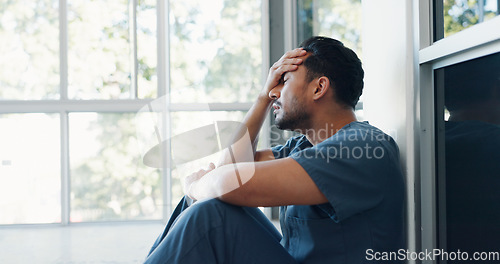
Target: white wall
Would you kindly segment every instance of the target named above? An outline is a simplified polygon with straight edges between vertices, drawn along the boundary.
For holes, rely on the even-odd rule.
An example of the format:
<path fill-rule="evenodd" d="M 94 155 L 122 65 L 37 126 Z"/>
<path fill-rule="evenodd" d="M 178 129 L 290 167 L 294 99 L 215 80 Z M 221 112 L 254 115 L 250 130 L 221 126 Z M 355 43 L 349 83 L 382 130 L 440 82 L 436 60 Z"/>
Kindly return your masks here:
<path fill-rule="evenodd" d="M 413 13 L 415 3 L 411 0 L 362 0 L 363 15 L 363 62 L 365 71 L 364 112 L 366 120 L 393 136 L 400 147 L 403 169 L 405 173 L 407 188 L 407 247 L 413 251 L 417 251 L 417 236 L 415 219 L 419 219 L 416 203 L 420 200 L 415 198 L 415 184 L 420 184 L 415 179 L 418 161 L 418 146 L 415 135 L 418 130 L 416 123 L 418 109 L 416 99 L 417 86 L 418 38 L 417 29 Z"/>

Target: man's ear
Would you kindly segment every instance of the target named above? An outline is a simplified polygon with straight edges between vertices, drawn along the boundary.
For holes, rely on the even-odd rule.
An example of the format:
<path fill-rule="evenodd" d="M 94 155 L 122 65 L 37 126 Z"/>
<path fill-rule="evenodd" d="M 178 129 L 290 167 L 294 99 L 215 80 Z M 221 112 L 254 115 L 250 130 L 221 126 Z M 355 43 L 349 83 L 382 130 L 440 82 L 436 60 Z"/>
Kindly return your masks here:
<path fill-rule="evenodd" d="M 313 100 L 318 100 L 324 96 L 328 91 L 331 88 L 329 79 L 327 77 L 323 76 L 313 81 L 314 85 L 313 90 L 313 97 L 312 95 Z"/>

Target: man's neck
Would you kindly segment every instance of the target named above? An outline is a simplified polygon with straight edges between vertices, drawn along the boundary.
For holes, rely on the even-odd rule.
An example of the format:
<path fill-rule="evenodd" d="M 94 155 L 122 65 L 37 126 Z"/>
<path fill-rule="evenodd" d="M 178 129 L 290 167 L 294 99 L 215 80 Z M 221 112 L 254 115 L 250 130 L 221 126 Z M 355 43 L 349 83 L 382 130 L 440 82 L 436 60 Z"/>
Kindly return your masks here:
<path fill-rule="evenodd" d="M 354 111 L 349 109 L 339 112 L 337 112 L 331 115 L 327 115 L 319 116 L 316 120 L 312 120 L 312 127 L 303 131 L 309 141 L 314 145 L 318 144 L 323 141 L 331 137 L 341 129 L 348 124 L 352 122 L 357 121 Z"/>

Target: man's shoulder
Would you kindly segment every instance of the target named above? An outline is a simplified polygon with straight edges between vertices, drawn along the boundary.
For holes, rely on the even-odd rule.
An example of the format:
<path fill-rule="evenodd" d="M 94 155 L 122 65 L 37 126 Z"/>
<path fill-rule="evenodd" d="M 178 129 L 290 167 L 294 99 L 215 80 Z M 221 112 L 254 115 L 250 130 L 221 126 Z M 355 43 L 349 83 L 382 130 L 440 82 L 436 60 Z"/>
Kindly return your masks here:
<path fill-rule="evenodd" d="M 331 154 L 335 160 L 342 159 L 355 159 L 361 161 L 367 161 L 378 164 L 383 164 L 379 161 L 384 161 L 399 164 L 399 148 L 395 140 L 389 135 L 383 132 L 383 131 L 367 122 L 352 122 L 344 127 L 331 137 L 313 147 L 316 152 L 324 152 L 330 155 L 329 158 L 332 159 Z"/>
<path fill-rule="evenodd" d="M 366 121 L 362 122 L 356 121 L 357 122 L 352 122 L 345 126 L 332 136 L 323 142 L 321 142 L 326 144 L 333 143 L 339 143 L 348 144 L 350 143 L 355 145 L 358 143 L 365 143 L 390 142 L 391 145 L 395 143 L 394 139 L 390 135 L 385 133 L 380 129 L 370 124 Z"/>
<path fill-rule="evenodd" d="M 308 140 L 306 136 L 302 134 L 294 136 L 293 136 L 287 140 L 286 144 L 284 145 L 288 146 L 293 149 L 294 148 L 298 148 L 303 149 L 312 146 L 312 145 Z"/>
<path fill-rule="evenodd" d="M 284 145 L 277 145 L 272 147 L 271 150 L 272 151 L 275 158 L 276 159 L 284 158 L 307 148 L 309 148 L 313 145 L 306 139 L 305 135 L 297 135 L 288 139 Z"/>

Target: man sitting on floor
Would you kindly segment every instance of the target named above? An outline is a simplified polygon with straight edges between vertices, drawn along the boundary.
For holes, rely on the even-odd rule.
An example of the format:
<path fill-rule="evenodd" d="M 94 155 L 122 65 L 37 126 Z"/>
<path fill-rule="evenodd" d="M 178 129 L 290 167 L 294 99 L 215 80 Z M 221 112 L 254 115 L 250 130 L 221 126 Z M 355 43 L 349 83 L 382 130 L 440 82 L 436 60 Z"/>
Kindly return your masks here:
<path fill-rule="evenodd" d="M 271 67 L 266 84 L 244 120 L 244 134 L 248 135 L 251 143 L 256 146 L 259 131 L 270 109 L 274 109 L 276 124 L 280 129 L 297 131 L 302 134 L 288 140 L 285 145 L 266 150 L 256 151 L 251 147 L 235 146 L 229 153 L 233 159 L 190 175 L 186 181 L 186 195 L 198 201 L 188 207 L 188 197 L 183 198 L 175 210 L 164 231 L 156 241 L 145 261 L 147 263 L 336 263 L 349 264 L 372 263 L 369 253 L 382 252 L 395 252 L 404 247 L 403 213 L 404 201 L 404 186 L 397 145 L 392 138 L 366 122 L 358 122 L 353 110 L 362 92 L 364 74 L 360 61 L 354 52 L 336 40 L 324 37 L 314 37 L 302 43 L 299 48 L 288 52 Z M 280 206 L 281 235 L 267 218 L 259 211 L 258 206 Z M 239 152 L 243 153 L 250 148 L 254 159 L 246 162 L 230 163 Z"/>

